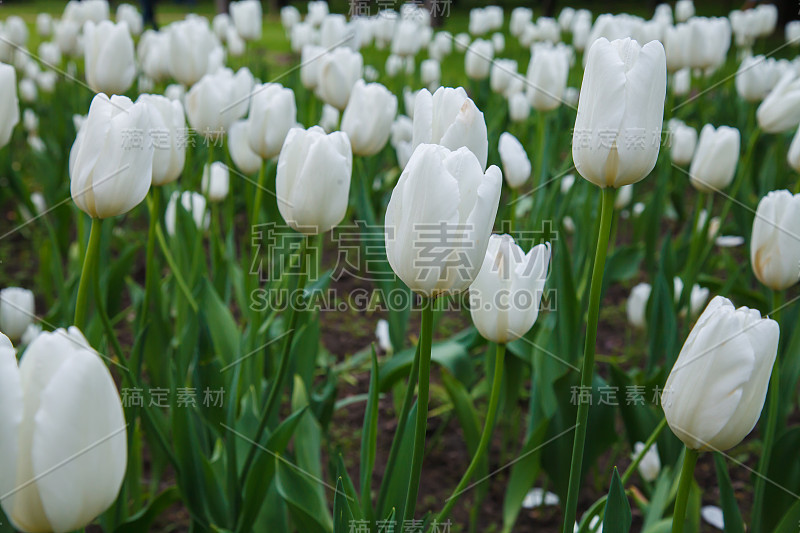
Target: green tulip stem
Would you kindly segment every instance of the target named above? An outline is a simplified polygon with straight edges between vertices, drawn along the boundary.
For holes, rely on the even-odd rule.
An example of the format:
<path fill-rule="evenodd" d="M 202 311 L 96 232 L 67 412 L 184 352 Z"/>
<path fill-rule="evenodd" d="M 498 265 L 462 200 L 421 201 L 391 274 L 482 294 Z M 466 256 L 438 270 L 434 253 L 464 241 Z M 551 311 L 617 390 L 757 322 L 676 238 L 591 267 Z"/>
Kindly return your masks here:
<path fill-rule="evenodd" d="M 519 190 L 516 188 L 511 188 L 511 199 L 509 205 L 509 223 L 508 232 L 513 238 L 516 224 L 516 213 L 517 203 L 519 196 Z"/>
<path fill-rule="evenodd" d="M 96 270 L 96 264 L 98 259 L 101 236 L 102 219 L 93 217 L 91 227 L 89 241 L 86 251 L 80 279 L 76 304 L 74 319 L 74 325 L 83 332 L 86 326 L 87 300 L 91 277 L 97 275 Z"/>
<path fill-rule="evenodd" d="M 434 298 L 424 297 L 422 305 L 422 315 L 420 335 L 420 357 L 418 387 L 417 412 L 411 470 L 403 518 L 405 522 L 413 519 L 416 506 L 424 452 L 427 425 L 430 375 L 433 311 Z"/>
<path fill-rule="evenodd" d="M 584 354 L 581 373 L 581 381 L 582 391 L 590 388 L 593 380 L 594 362 L 602 284 L 611 226 L 614 211 L 615 189 L 603 187 L 601 215 L 596 251 L 592 272 Z M 587 402 L 580 402 L 577 411 L 574 440 L 570 468 L 569 485 L 562 531 L 568 533 L 573 531 L 577 510 L 577 504 L 580 485 L 589 406 Z"/>
<path fill-rule="evenodd" d="M 299 270 L 296 288 L 289 296 L 289 314 L 288 327 L 285 334 L 285 338 L 277 371 L 271 386 L 265 407 L 261 414 L 261 419 L 253 439 L 253 443 L 245 460 L 239 483 L 243 486 L 247 479 L 248 472 L 260 447 L 260 440 L 274 411 L 279 404 L 282 388 L 288 372 L 292 345 L 300 313 L 304 306 L 304 299 L 302 295 L 305 289 L 307 278 L 306 261 L 307 251 L 312 237 L 304 234 L 299 252 Z M 300 296 L 297 308 L 293 305 L 295 300 L 293 294 Z"/>
<path fill-rule="evenodd" d="M 145 281 L 144 293 L 142 306 L 139 318 L 139 330 L 143 327 L 146 321 L 146 318 L 152 298 L 154 277 L 156 275 L 154 262 L 154 258 L 156 235 L 156 227 L 158 223 L 160 203 L 160 199 L 161 187 L 151 187 L 150 196 L 148 199 L 149 217 L 150 216 L 148 232 L 148 238 L 146 246 L 146 258 Z"/>
<path fill-rule="evenodd" d="M 258 175 L 256 188 L 252 214 L 251 215 L 251 231 L 258 223 L 262 200 L 266 177 L 266 168 L 267 162 L 263 160 Z"/>
<path fill-rule="evenodd" d="M 763 436 L 763 445 L 758 467 L 758 474 L 755 482 L 752 519 L 751 523 L 754 533 L 759 533 L 762 529 L 762 522 L 766 482 L 773 446 L 777 431 L 780 406 L 780 376 L 779 357 L 776 357 L 771 373 L 768 392 L 769 399 L 765 430 Z M 772 291 L 773 305 L 772 318 L 779 323 L 779 312 L 782 301 L 781 291 Z"/>
<path fill-rule="evenodd" d="M 460 495 L 467 490 L 467 484 L 472 477 L 488 450 L 496 417 L 501 389 L 503 374 L 503 367 L 505 355 L 505 343 L 498 343 L 496 348 L 494 374 L 484 426 L 476 452 L 456 488 L 448 499 L 444 508 L 437 517 L 436 522 L 440 524 L 444 523 Z"/>
<path fill-rule="evenodd" d="M 685 518 L 688 498 L 694 476 L 694 470 L 700 452 L 686 448 L 685 451 L 674 511 L 672 525 L 672 533 L 682 533 L 684 529 Z"/>

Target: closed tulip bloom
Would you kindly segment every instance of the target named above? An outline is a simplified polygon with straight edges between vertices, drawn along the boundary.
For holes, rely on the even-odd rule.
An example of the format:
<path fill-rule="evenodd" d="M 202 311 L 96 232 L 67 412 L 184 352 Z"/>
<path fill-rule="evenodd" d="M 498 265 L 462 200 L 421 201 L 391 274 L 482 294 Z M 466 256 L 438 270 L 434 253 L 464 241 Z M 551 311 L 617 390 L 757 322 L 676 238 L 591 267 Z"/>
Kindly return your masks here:
<path fill-rule="evenodd" d="M 149 135 L 152 128 L 151 108 L 143 102 L 132 103 L 127 97 L 115 95 L 110 98 L 100 92 L 93 99 L 86 119 L 79 131 L 70 152 L 69 168 L 71 195 L 77 206 L 93 218 L 106 218 L 126 213 L 141 202 L 145 197 L 151 185 L 153 170 L 154 148 Z"/>
<path fill-rule="evenodd" d="M 35 309 L 34 294 L 29 290 L 17 287 L 8 287 L 0 291 L 0 331 L 12 339 L 19 340 L 22 336 L 27 328 L 33 321 L 35 317 Z"/>
<path fill-rule="evenodd" d="M 228 146 L 232 161 L 237 168 L 244 174 L 254 174 L 260 170 L 262 163 L 261 157 L 251 149 L 249 142 L 248 122 L 245 120 L 237 120 L 231 127 L 228 133 Z"/>
<path fill-rule="evenodd" d="M 661 464 L 657 449 L 657 444 L 653 443 L 641 460 L 638 467 L 638 471 L 645 481 L 652 482 L 657 478 L 661 468 Z M 634 451 L 630 459 L 634 460 L 640 456 L 644 450 L 645 446 L 644 442 L 636 442 L 634 446 Z"/>
<path fill-rule="evenodd" d="M 413 125 L 414 129 L 412 145 L 414 149 L 421 144 L 439 144 L 451 150 L 466 147 L 476 156 L 482 168 L 486 167 L 488 156 L 488 141 L 486 125 L 483 114 L 469 97 L 463 87 L 453 88 L 440 87 L 433 95 L 425 89 L 420 90 L 416 96 L 414 104 Z"/>
<path fill-rule="evenodd" d="M 785 34 L 786 42 L 791 45 L 796 47 L 796 46 L 800 45 L 800 21 L 796 20 L 792 20 L 787 23 L 785 27 Z"/>
<path fill-rule="evenodd" d="M 517 188 L 524 184 L 531 176 L 531 163 L 524 148 L 517 138 L 507 131 L 500 135 L 498 147 L 501 160 L 506 181 L 511 188 Z"/>
<path fill-rule="evenodd" d="M 241 0 L 241 1 L 230 2 L 229 11 L 237 33 L 243 40 L 257 40 L 261 38 L 262 32 L 262 9 L 260 0 Z"/>
<path fill-rule="evenodd" d="M 235 74 L 229 69 L 225 68 L 214 74 L 207 74 L 187 92 L 185 99 L 186 114 L 190 125 L 198 132 L 206 136 L 220 135 L 225 133 L 235 121 L 244 116 L 247 112 L 251 93 L 254 81 L 251 72 L 246 67 L 241 69 Z"/>
<path fill-rule="evenodd" d="M 35 27 L 36 25 L 37 34 L 41 37 L 48 37 L 51 35 L 53 28 L 53 17 L 48 13 L 39 13 L 36 18 Z"/>
<path fill-rule="evenodd" d="M 326 53 L 318 60 L 318 83 L 316 89 L 317 96 L 325 102 L 341 110 L 346 107 L 350 97 L 352 89 L 358 79 L 362 77 L 363 59 L 361 54 L 344 47 L 340 47 Z"/>
<path fill-rule="evenodd" d="M 342 116 L 341 130 L 348 135 L 354 155 L 369 156 L 378 153 L 387 143 L 393 122 L 397 112 L 397 98 L 384 86 L 378 83 L 365 84 L 362 80 L 358 80 L 353 89 L 351 99 Z"/>
<path fill-rule="evenodd" d="M 632 200 L 633 196 L 633 185 L 626 185 L 619 188 L 616 195 L 614 203 L 614 208 L 617 210 L 621 210 L 628 206 Z"/>
<path fill-rule="evenodd" d="M 289 226 L 302 233 L 312 235 L 326 232 L 340 223 L 346 214 L 352 170 L 352 155 L 350 142 L 346 134 L 340 131 L 326 134 L 322 128 L 315 126 L 305 130 L 299 127 L 290 130 L 278 159 L 276 182 L 276 193 L 280 213 Z"/>
<path fill-rule="evenodd" d="M 493 92 L 500 94 L 506 94 L 514 76 L 518 74 L 518 65 L 515 60 L 507 59 L 496 59 L 492 65 L 490 75 L 490 87 Z"/>
<path fill-rule="evenodd" d="M 143 30 L 144 22 L 142 16 L 136 7 L 130 4 L 123 3 L 118 6 L 116 13 L 116 18 L 117 22 L 125 22 L 127 25 L 132 35 L 140 35 Z"/>
<path fill-rule="evenodd" d="M 6 337 L 0 335 L 0 429 L 4 438 L 0 442 L 0 489 L 3 511 L 17 529 L 28 532 L 65 532 L 83 528 L 108 508 L 117 498 L 125 473 L 127 460 L 126 423 L 119 395 L 107 367 L 76 327 L 38 334 L 26 349 L 18 366 L 13 347 Z"/>
<path fill-rule="evenodd" d="M 184 85 L 191 86 L 201 79 L 209 71 L 209 60 L 212 50 L 218 45 L 218 41 L 212 32 L 207 20 L 202 17 L 187 17 L 186 19 L 170 24 L 167 30 L 169 37 L 169 60 L 171 76 Z"/>
<path fill-rule="evenodd" d="M 210 202 L 221 202 L 227 197 L 229 189 L 229 169 L 224 163 L 217 161 L 205 166 L 204 167 L 201 183 L 201 189 L 204 195 L 208 198 Z"/>
<path fill-rule="evenodd" d="M 535 246 L 526 255 L 510 235 L 491 235 L 484 259 L 479 273 L 470 287 L 470 311 L 473 322 L 481 335 L 492 342 L 505 343 L 513 341 L 523 336 L 529 331 L 536 321 L 546 279 L 551 255 L 550 242 Z"/>
<path fill-rule="evenodd" d="M 663 46 L 657 40 L 642 46 L 628 38 L 611 42 L 601 37 L 590 48 L 579 100 L 572 147 L 573 159 L 577 170 L 584 178 L 600 187 L 618 187 L 640 181 L 654 168 L 659 149 L 666 87 L 666 66 Z"/>
<path fill-rule="evenodd" d="M 416 55 L 421 48 L 422 44 L 420 37 L 420 27 L 417 21 L 408 19 L 404 19 L 399 21 L 396 25 L 391 45 L 391 51 L 393 55 L 404 57 L 412 57 Z"/>
<path fill-rule="evenodd" d="M 779 64 L 772 58 L 766 58 L 762 55 L 758 56 L 752 57 L 745 57 L 736 73 L 735 84 L 738 95 L 743 99 L 750 102 L 757 102 L 762 100 L 772 89 L 780 79 L 781 75 L 781 70 Z"/>
<path fill-rule="evenodd" d="M 412 153 L 413 124 L 411 119 L 403 115 L 399 115 L 392 125 L 391 130 L 390 142 L 395 151 L 399 168 L 404 169 Z"/>
<path fill-rule="evenodd" d="M 800 77 L 790 71 L 785 73 L 759 106 L 756 115 L 759 126 L 767 133 L 781 133 L 796 128 L 800 122 Z"/>
<path fill-rule="evenodd" d="M 754 273 L 761 283 L 776 291 L 787 289 L 800 280 L 800 217 L 800 194 L 793 195 L 787 190 L 771 191 L 759 202 L 753 226 L 751 242 L 751 262 Z"/>
<path fill-rule="evenodd" d="M 688 164 L 692 161 L 697 143 L 697 133 L 696 129 L 679 121 L 674 122 L 670 120 L 670 133 L 671 137 L 670 152 L 672 160 L 675 164 L 683 166 Z"/>
<path fill-rule="evenodd" d="M 795 171 L 800 172 L 800 129 L 799 127 L 793 138 L 788 151 L 787 156 L 787 160 L 789 164 Z"/>
<path fill-rule="evenodd" d="M 492 166 L 484 173 L 481 163 L 469 149 L 462 147 L 454 151 L 439 145 L 424 144 L 416 147 L 391 195 L 385 218 L 387 258 L 393 270 L 409 288 L 426 296 L 461 292 L 470 286 L 481 268 L 496 215 L 502 183 L 502 176 L 499 168 Z M 433 245 L 430 241 L 432 228 L 436 233 Z"/>
<path fill-rule="evenodd" d="M 695 8 L 692 0 L 677 0 L 675 7 L 675 18 L 677 22 L 684 22 L 693 16 L 695 12 Z"/>
<path fill-rule="evenodd" d="M 688 94 L 691 88 L 691 72 L 689 68 L 684 68 L 677 71 L 673 76 L 672 90 L 673 94 L 680 96 Z"/>
<path fill-rule="evenodd" d="M 288 132 L 295 125 L 297 112 L 294 92 L 290 89 L 276 83 L 269 83 L 261 85 L 256 85 L 252 91 L 248 116 L 249 147 L 263 159 L 269 159 L 278 155 Z"/>
<path fill-rule="evenodd" d="M 647 307 L 652 288 L 649 284 L 644 282 L 635 286 L 632 290 L 626 304 L 626 312 L 629 323 L 633 326 L 642 329 L 646 327 L 646 317 Z"/>
<path fill-rule="evenodd" d="M 530 103 L 526 96 L 521 92 L 517 92 L 508 97 L 509 117 L 513 122 L 523 122 L 527 120 L 530 114 Z"/>
<path fill-rule="evenodd" d="M 556 109 L 561 103 L 566 86 L 569 69 L 569 61 L 566 47 L 562 45 L 556 46 L 549 44 L 539 44 L 533 47 L 531 59 L 527 71 L 527 94 L 533 108 L 542 111 Z"/>
<path fill-rule="evenodd" d="M 301 22 L 302 16 L 299 10 L 295 6 L 288 5 L 281 7 L 280 15 L 281 23 L 285 30 L 290 30 L 295 25 Z"/>
<path fill-rule="evenodd" d="M 521 36 L 526 26 L 532 22 L 533 12 L 530 8 L 524 7 L 516 7 L 512 10 L 509 25 L 509 30 L 512 35 L 518 38 Z"/>
<path fill-rule="evenodd" d="M 456 51 L 463 53 L 467 50 L 470 44 L 471 40 L 469 34 L 465 33 L 458 33 L 454 38 L 454 47 Z"/>
<path fill-rule="evenodd" d="M 690 295 L 690 314 L 692 317 L 697 316 L 702 312 L 710 294 L 710 290 L 699 285 L 695 284 L 692 288 Z"/>
<path fill-rule="evenodd" d="M 441 68 L 439 62 L 433 59 L 426 59 L 420 63 L 420 74 L 422 83 L 430 88 L 437 89 L 441 78 Z"/>
<path fill-rule="evenodd" d="M 14 68 L 9 65 L 0 62 L 0 148 L 4 147 L 10 140 L 14 127 L 18 124 L 20 119 L 19 102 L 17 96 L 17 91 L 16 74 Z"/>
<path fill-rule="evenodd" d="M 743 307 L 736 309 L 728 299 L 717 295 L 709 304 L 690 333 L 666 382 L 661 402 L 667 421 L 673 432 L 690 449 L 702 451 L 725 451 L 737 445 L 754 427 L 762 411 L 772 367 L 776 357 L 780 333 L 778 324 L 772 319 L 762 319 L 758 310 Z"/>
<path fill-rule="evenodd" d="M 325 103 L 322 109 L 320 120 L 318 125 L 324 129 L 326 133 L 330 133 L 338 129 L 340 120 L 340 113 L 338 109 Z"/>
<path fill-rule="evenodd" d="M 53 42 L 42 42 L 38 48 L 38 54 L 43 65 L 47 67 L 58 67 L 62 61 L 62 56 L 61 51 L 57 44 Z"/>
<path fill-rule="evenodd" d="M 716 129 L 710 124 L 706 124 L 701 131 L 700 136 L 690 168 L 690 179 L 693 186 L 699 191 L 710 192 L 721 190 L 728 186 L 733 179 L 739 157 L 740 143 L 740 135 L 738 129 L 725 126 L 721 126 Z"/>
<path fill-rule="evenodd" d="M 178 178 L 184 167 L 186 152 L 186 142 L 184 130 L 186 125 L 183 107 L 180 102 L 172 100 L 160 95 L 143 94 L 136 101 L 143 102 L 150 107 L 152 145 L 154 146 L 152 184 L 157 186 L 172 182 Z"/>
<path fill-rule="evenodd" d="M 206 208 L 207 204 L 205 196 L 199 193 L 192 191 L 174 191 L 168 201 L 164 214 L 165 227 L 169 236 L 174 236 L 176 232 L 176 228 L 178 213 L 178 204 L 190 215 L 196 227 L 201 230 L 207 229 L 210 224 L 210 215 Z"/>
<path fill-rule="evenodd" d="M 494 54 L 494 50 L 491 41 L 481 39 L 477 39 L 471 43 L 466 51 L 465 58 L 465 72 L 468 77 L 475 80 L 482 80 L 489 77 Z"/>
<path fill-rule="evenodd" d="M 312 44 L 308 44 L 302 47 L 301 55 L 300 74 L 301 82 L 306 89 L 313 89 L 317 87 L 319 79 L 319 72 L 321 63 L 321 59 L 326 53 L 324 48 Z"/>

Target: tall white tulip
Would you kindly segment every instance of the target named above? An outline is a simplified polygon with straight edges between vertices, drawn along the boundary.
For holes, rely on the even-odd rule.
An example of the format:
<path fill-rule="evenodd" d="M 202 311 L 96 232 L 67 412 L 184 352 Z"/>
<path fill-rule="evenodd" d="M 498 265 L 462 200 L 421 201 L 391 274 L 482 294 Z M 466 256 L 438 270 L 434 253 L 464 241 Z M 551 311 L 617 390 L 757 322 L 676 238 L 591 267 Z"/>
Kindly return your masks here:
<path fill-rule="evenodd" d="M 776 357 L 780 332 L 777 322 L 770 319 L 763 319 L 757 310 L 744 307 L 736 309 L 728 299 L 717 295 L 709 304 L 690 333 L 666 382 L 661 402 L 668 423 L 673 432 L 689 449 L 703 451 L 714 450 L 725 451 L 738 444 L 754 428 L 762 410 L 774 361 Z"/>
<path fill-rule="evenodd" d="M 751 263 L 754 273 L 761 283 L 776 291 L 787 289 L 800 280 L 800 194 L 793 195 L 787 190 L 771 191 L 759 202 L 754 220 L 751 241 Z"/>
<path fill-rule="evenodd" d="M 796 128 L 800 122 L 800 77 L 790 71 L 785 73 L 759 106 L 756 115 L 759 126 L 767 133 L 781 133 Z"/>
<path fill-rule="evenodd" d="M 567 79 L 569 71 L 569 62 L 568 49 L 563 45 L 543 44 L 534 45 L 527 73 L 527 92 L 528 98 L 533 108 L 542 111 L 556 109 L 561 103 L 567 84 Z"/>
<path fill-rule="evenodd" d="M 6 337 L 0 335 L 0 429 L 4 438 L 0 441 L 0 489 L 3 511 L 17 529 L 24 531 L 48 531 L 65 532 L 83 528 L 109 507 L 116 499 L 124 478 L 127 460 L 126 423 L 119 395 L 107 367 L 76 327 L 39 334 L 26 349 L 18 367 L 13 347 Z"/>
<path fill-rule="evenodd" d="M 178 214 L 178 203 L 190 215 L 196 227 L 201 230 L 207 229 L 210 224 L 210 215 L 207 210 L 207 204 L 205 196 L 199 193 L 192 191 L 174 191 L 170 197 L 165 208 L 164 217 L 166 231 L 171 236 L 175 236 Z"/>
<path fill-rule="evenodd" d="M 235 74 L 230 69 L 225 68 L 213 74 L 207 74 L 187 92 L 185 100 L 186 114 L 190 125 L 199 133 L 208 137 L 224 134 L 236 120 L 243 117 L 247 112 L 254 80 L 251 72 L 246 67 L 241 69 Z"/>
<path fill-rule="evenodd" d="M 204 166 L 201 184 L 202 193 L 207 196 L 210 202 L 221 202 L 227 197 L 229 189 L 229 181 L 230 177 L 228 167 L 222 162 L 216 161 L 208 165 Z"/>
<path fill-rule="evenodd" d="M 141 14 L 136 7 L 130 4 L 124 3 L 118 6 L 116 13 L 116 18 L 117 22 L 125 22 L 127 25 L 132 35 L 140 35 L 144 28 L 144 22 Z"/>
<path fill-rule="evenodd" d="M 629 323 L 633 326 L 639 328 L 646 328 L 646 316 L 647 306 L 652 289 L 649 283 L 642 282 L 636 285 L 632 290 L 626 304 L 626 312 Z"/>
<path fill-rule="evenodd" d="M 253 174 L 259 171 L 262 165 L 262 160 L 260 156 L 251 149 L 249 142 L 248 122 L 245 120 L 237 120 L 231 127 L 228 133 L 228 145 L 231 158 L 234 164 L 239 170 L 245 174 Z"/>
<path fill-rule="evenodd" d="M 473 322 L 482 336 L 495 343 L 507 343 L 524 336 L 534 324 L 538 316 L 540 304 L 547 275 L 550 258 L 550 242 L 534 246 L 526 255 L 510 235 L 491 235 L 480 271 L 470 287 L 470 311 Z"/>
<path fill-rule="evenodd" d="M 346 134 L 340 131 L 327 134 L 317 125 L 305 130 L 297 127 L 290 130 L 278 159 L 276 182 L 276 193 L 280 213 L 289 226 L 302 233 L 314 235 L 328 231 L 340 223 L 346 214 L 352 170 L 352 155 L 350 142 Z"/>
<path fill-rule="evenodd" d="M 675 164 L 683 166 L 688 164 L 692 161 L 697 143 L 698 134 L 695 128 L 691 127 L 676 119 L 672 119 L 669 124 L 670 136 L 670 153 L 672 160 Z"/>
<path fill-rule="evenodd" d="M 745 57 L 736 73 L 735 84 L 738 95 L 743 99 L 750 102 L 757 102 L 762 100 L 773 88 L 779 80 L 781 75 L 781 71 L 779 65 L 775 59 L 771 58 L 766 58 L 762 55 L 752 57 Z"/>
<path fill-rule="evenodd" d="M 488 156 L 488 141 L 486 125 L 483 114 L 469 97 L 463 87 L 453 88 L 440 87 L 433 95 L 424 88 L 417 93 L 414 104 L 413 125 L 414 128 L 412 145 L 414 149 L 421 144 L 439 144 L 451 150 L 466 146 L 478 159 L 482 168 L 486 167 Z"/>
<path fill-rule="evenodd" d="M 396 96 L 389 91 L 386 87 L 378 83 L 365 84 L 363 80 L 358 80 L 353 88 L 351 98 L 342 116 L 341 130 L 349 136 L 354 155 L 367 156 L 376 154 L 386 145 L 397 110 L 398 105 Z"/>
<path fill-rule="evenodd" d="M 150 107 L 142 102 L 134 103 L 126 97 L 115 95 L 110 98 L 100 92 L 93 99 L 86 120 L 81 128 L 71 149 L 69 160 L 70 187 L 73 200 L 79 208 L 94 218 L 106 218 L 126 213 L 141 202 L 145 197 L 151 185 L 153 170 L 154 148 L 150 135 L 152 124 Z"/>
<path fill-rule="evenodd" d="M 787 160 L 789 164 L 795 171 L 800 172 L 800 128 L 797 129 L 791 143 L 787 155 Z M 0 146 L 2 145 L 0 142 Z"/>
<path fill-rule="evenodd" d="M 12 339 L 19 340 L 22 336 L 29 325 L 32 324 L 35 317 L 35 306 L 34 295 L 32 291 L 23 288 L 15 287 L 8 287 L 0 291 L 0 331 Z"/>
<path fill-rule="evenodd" d="M 702 128 L 690 169 L 690 179 L 692 184 L 698 191 L 711 192 L 723 189 L 729 185 L 733 179 L 738 161 L 740 146 L 740 135 L 738 129 L 724 126 L 715 129 L 711 124 L 707 124 Z"/>
<path fill-rule="evenodd" d="M 466 51 L 465 58 L 465 72 L 468 77 L 475 80 L 482 80 L 489 77 L 494 55 L 493 45 L 489 40 L 477 39 L 469 45 Z"/>
<path fill-rule="evenodd" d="M 524 184 L 531 176 L 531 163 L 524 148 L 518 139 L 509 132 L 503 132 L 499 138 L 498 149 L 501 160 L 506 181 L 511 188 L 517 188 Z"/>
<path fill-rule="evenodd" d="M 513 122 L 523 122 L 527 120 L 530 114 L 531 106 L 526 96 L 520 91 L 512 94 L 508 97 L 509 117 Z"/>
<path fill-rule="evenodd" d="M 346 107 L 350 97 L 352 89 L 358 79 L 362 78 L 363 59 L 360 53 L 345 47 L 340 47 L 326 53 L 316 61 L 318 62 L 316 93 L 324 102 L 342 110 Z"/>
<path fill-rule="evenodd" d="M 260 0 L 241 0 L 239 1 L 231 2 L 229 6 L 230 15 L 233 21 L 236 31 L 241 38 L 245 40 L 257 40 L 261 38 L 262 32 L 262 9 Z"/>
<path fill-rule="evenodd" d="M 677 22 L 684 22 L 690 18 L 695 15 L 695 9 L 694 5 L 693 0 L 677 0 L 675 7 L 675 18 Z"/>
<path fill-rule="evenodd" d="M 288 132 L 296 123 L 296 115 L 297 111 L 294 92 L 290 89 L 276 83 L 269 83 L 261 85 L 256 85 L 253 89 L 250 100 L 250 107 L 248 115 L 249 147 L 263 159 L 269 159 L 278 155 Z"/>
<path fill-rule="evenodd" d="M 150 107 L 151 127 L 150 135 L 154 149 L 152 184 L 157 186 L 172 182 L 178 178 L 184 167 L 186 152 L 185 114 L 180 102 L 158 95 L 142 94 L 136 102 L 143 102 Z"/>
<path fill-rule="evenodd" d="M 20 118 L 19 103 L 17 95 L 17 91 L 16 74 L 14 68 L 9 65 L 0 62 L 0 148 L 4 147 L 9 142 L 14 128 L 19 122 Z"/>
<path fill-rule="evenodd" d="M 213 49 L 218 46 L 218 41 L 212 32 L 207 20 L 202 17 L 187 17 L 186 19 L 170 24 L 167 30 L 169 37 L 169 62 L 171 75 L 179 82 L 187 86 L 191 86 L 202 78 L 209 71 L 209 61 Z"/>
<path fill-rule="evenodd" d="M 639 463 L 638 470 L 640 474 L 645 481 L 652 482 L 657 478 L 661 468 L 660 458 L 657 449 L 657 444 L 653 443 L 652 445 L 644 455 Z M 633 461 L 640 456 L 644 450 L 645 446 L 644 442 L 636 442 L 634 445 L 634 452 L 631 457 Z"/>
<path fill-rule="evenodd" d="M 395 273 L 413 290 L 426 296 L 434 296 L 448 292 L 459 292 L 468 288 L 478 274 L 484 258 L 497 211 L 502 182 L 502 176 L 499 168 L 492 166 L 484 173 L 481 163 L 469 149 L 462 147 L 454 151 L 440 145 L 422 144 L 416 148 L 393 190 L 387 209 L 385 219 L 387 258 Z"/>
<path fill-rule="evenodd" d="M 579 100 L 572 147 L 573 159 L 577 170 L 584 178 L 600 187 L 618 187 L 640 181 L 654 168 L 659 149 L 666 87 L 666 63 L 663 45 L 654 40 L 642 47 L 635 41 L 627 38 L 611 42 L 601 37 L 590 48 Z"/>

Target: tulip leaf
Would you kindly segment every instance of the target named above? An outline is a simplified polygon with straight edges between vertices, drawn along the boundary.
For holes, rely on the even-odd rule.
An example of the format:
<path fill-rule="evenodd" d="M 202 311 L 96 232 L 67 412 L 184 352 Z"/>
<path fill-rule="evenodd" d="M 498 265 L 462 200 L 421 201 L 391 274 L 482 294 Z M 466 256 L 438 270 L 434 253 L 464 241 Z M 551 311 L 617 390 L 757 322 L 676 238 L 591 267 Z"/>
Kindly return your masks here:
<path fill-rule="evenodd" d="M 396 468 L 393 473 L 388 479 L 384 478 L 382 482 L 388 484 L 385 490 L 385 497 L 383 501 L 382 508 L 378 508 L 378 516 L 382 516 L 388 514 L 393 507 L 396 512 L 396 516 L 403 516 L 405 508 L 405 501 L 410 474 L 410 468 Z M 409 428 L 405 431 L 399 444 L 399 450 L 396 463 L 398 465 L 410 465 L 412 460 L 414 441 L 414 431 L 409 429 L 413 429 L 417 410 L 416 400 L 410 409 L 408 415 L 406 428 Z"/>
<path fill-rule="evenodd" d="M 444 342 L 434 343 L 432 347 L 432 361 L 447 369 L 451 374 L 464 384 L 472 383 L 473 369 L 466 346 L 455 340 L 450 340 Z M 399 352 L 381 366 L 380 373 L 380 391 L 384 392 L 390 389 L 394 382 L 406 376 L 410 370 L 415 353 L 415 347 Z"/>
<path fill-rule="evenodd" d="M 334 522 L 333 533 L 348 533 L 350 530 L 350 525 L 353 520 L 353 515 L 350 509 L 344 489 L 341 477 L 338 477 L 336 487 L 336 492 L 334 496 L 333 510 Z"/>
<path fill-rule="evenodd" d="M 798 529 L 798 524 L 800 524 L 800 500 L 798 500 L 786 513 L 773 531 L 773 533 L 796 533 Z"/>
<path fill-rule="evenodd" d="M 180 500 L 180 493 L 176 487 L 172 486 L 160 493 L 148 503 L 148 505 L 119 525 L 114 531 L 116 533 L 145 533 L 150 530 L 150 527 L 155 520 L 159 516 L 175 503 Z"/>
<path fill-rule="evenodd" d="M 627 246 L 620 246 L 609 258 L 605 267 L 605 274 L 603 280 L 605 288 L 614 283 L 628 281 L 638 274 L 641 263 L 645 256 L 644 250 L 640 247 L 635 245 L 629 245 Z"/>
<path fill-rule="evenodd" d="M 340 453 L 336 453 L 336 463 L 335 467 L 336 477 L 342 479 L 342 487 L 350 506 L 350 510 L 355 519 L 363 519 L 364 517 L 360 508 L 357 503 L 358 501 L 358 495 L 352 480 L 345 465 L 343 455 Z"/>
<path fill-rule="evenodd" d="M 605 508 L 605 513 L 603 523 L 603 531 L 609 533 L 627 533 L 630 529 L 632 521 L 632 515 L 630 505 L 620 478 L 617 468 L 614 467 L 610 486 Z"/>
<path fill-rule="evenodd" d="M 660 365 L 670 369 L 674 362 L 676 355 L 674 347 L 677 334 L 677 324 L 675 315 L 673 294 L 671 288 L 673 283 L 671 277 L 668 282 L 666 275 L 660 271 L 656 278 L 649 300 L 647 317 L 648 333 L 650 338 L 648 363 L 647 367 L 649 371 Z"/>
<path fill-rule="evenodd" d="M 226 365 L 236 362 L 242 357 L 240 351 L 240 342 L 241 334 L 238 329 L 235 321 L 228 308 L 220 299 L 209 280 L 204 278 L 202 281 L 199 298 L 200 313 L 209 330 L 214 349 L 222 362 Z"/>
<path fill-rule="evenodd" d="M 794 503 L 796 499 L 792 493 L 796 494 L 800 493 L 800 463 L 796 460 L 787 460 L 787 458 L 795 458 L 800 447 L 800 426 L 795 426 L 778 435 L 773 446 L 771 459 L 767 477 L 770 481 L 765 487 L 762 531 L 772 531 L 779 519 Z"/>
<path fill-rule="evenodd" d="M 539 425 L 529 436 L 517 455 L 518 460 L 513 464 L 509 477 L 503 503 L 503 533 L 508 533 L 512 531 L 524 500 L 540 472 L 541 445 L 544 439 L 547 429 L 548 423 L 545 419 Z"/>
<path fill-rule="evenodd" d="M 373 343 L 371 352 L 372 368 L 362 432 L 360 459 L 360 485 L 363 514 L 368 517 L 372 517 L 371 488 L 371 480 L 375 462 L 377 443 L 379 391 L 378 390 L 379 374 L 377 358 Z"/>
<path fill-rule="evenodd" d="M 722 454 L 715 452 L 714 457 L 718 483 L 720 492 L 720 503 L 723 513 L 725 529 L 726 533 L 744 533 L 745 529 L 740 511 L 737 504 L 725 460 Z"/>
<path fill-rule="evenodd" d="M 303 470 L 297 465 L 292 464 L 282 457 L 276 456 L 274 460 L 276 465 L 276 480 L 278 492 L 287 504 L 291 517 L 298 530 L 307 533 L 331 533 L 333 529 L 333 520 L 324 500 L 313 496 L 322 485 L 320 479 L 313 474 Z"/>

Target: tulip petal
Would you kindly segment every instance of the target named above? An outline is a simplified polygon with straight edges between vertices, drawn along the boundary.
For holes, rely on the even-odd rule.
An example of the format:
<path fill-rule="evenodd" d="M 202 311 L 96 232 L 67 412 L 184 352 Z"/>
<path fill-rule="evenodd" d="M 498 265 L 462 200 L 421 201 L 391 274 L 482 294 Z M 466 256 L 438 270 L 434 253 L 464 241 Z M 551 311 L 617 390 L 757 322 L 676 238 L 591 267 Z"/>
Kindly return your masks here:
<path fill-rule="evenodd" d="M 13 346 L 6 335 L 0 334 L 0 437 L 0 492 L 3 508 L 7 515 L 13 516 L 12 510 L 14 506 L 14 491 L 16 484 L 19 445 L 18 438 L 23 416 L 23 396 L 21 379 Z"/>

